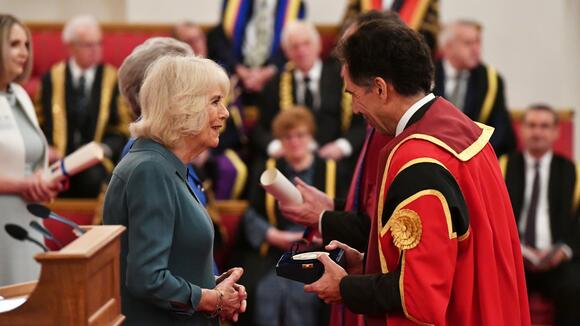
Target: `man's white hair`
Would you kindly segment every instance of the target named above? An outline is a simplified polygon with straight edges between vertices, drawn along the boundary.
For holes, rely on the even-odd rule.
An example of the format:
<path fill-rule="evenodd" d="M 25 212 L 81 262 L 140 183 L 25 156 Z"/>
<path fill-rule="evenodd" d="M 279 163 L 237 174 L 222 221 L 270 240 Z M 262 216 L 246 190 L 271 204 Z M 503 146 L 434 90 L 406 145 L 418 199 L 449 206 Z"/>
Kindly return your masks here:
<path fill-rule="evenodd" d="M 305 30 L 309 35 L 315 44 L 319 46 L 321 45 L 321 41 L 320 36 L 316 28 L 313 23 L 301 20 L 297 20 L 289 23 L 285 26 L 282 32 L 281 39 L 281 45 L 284 49 L 290 44 L 288 44 L 290 37 L 296 33 L 300 33 Z"/>
<path fill-rule="evenodd" d="M 457 32 L 457 28 L 463 26 L 467 26 L 475 28 L 477 31 L 481 32 L 482 28 L 481 24 L 475 20 L 461 19 L 456 20 L 443 25 L 443 27 L 439 35 L 438 39 L 438 43 L 440 47 L 444 47 L 447 43 L 453 40 L 456 36 Z"/>
<path fill-rule="evenodd" d="M 94 16 L 90 15 L 80 15 L 74 17 L 68 21 L 65 25 L 63 29 L 62 36 L 62 40 L 65 44 L 69 44 L 74 41 L 75 41 L 76 35 L 77 30 L 82 27 L 93 27 L 100 30 L 100 26 L 98 22 Z"/>

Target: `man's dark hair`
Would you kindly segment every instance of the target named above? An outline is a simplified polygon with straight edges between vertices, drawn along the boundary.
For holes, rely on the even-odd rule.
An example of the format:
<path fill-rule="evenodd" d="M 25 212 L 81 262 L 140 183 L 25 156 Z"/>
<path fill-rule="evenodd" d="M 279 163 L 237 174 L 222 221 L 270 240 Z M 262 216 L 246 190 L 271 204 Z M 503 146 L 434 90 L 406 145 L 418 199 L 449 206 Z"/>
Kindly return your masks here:
<path fill-rule="evenodd" d="M 396 91 L 403 96 L 411 96 L 421 92 L 430 92 L 434 73 L 434 68 L 430 51 L 422 36 L 408 27 L 402 22 L 395 20 L 375 19 L 360 26 L 356 32 L 339 44 L 337 53 L 340 60 L 347 65 L 349 74 L 354 83 L 360 86 L 370 86 L 373 78 L 379 77 L 392 84 Z"/>
<path fill-rule="evenodd" d="M 543 111 L 552 114 L 553 118 L 554 125 L 558 125 L 559 123 L 559 118 L 558 114 L 550 105 L 543 103 L 538 103 L 530 105 L 527 109 L 526 109 L 522 118 L 522 122 L 525 122 L 526 116 L 528 112 L 533 111 Z"/>
<path fill-rule="evenodd" d="M 355 22 L 360 26 L 366 23 L 376 20 L 380 20 L 384 19 L 397 21 L 403 23 L 398 13 L 394 11 L 388 10 L 383 12 L 379 11 L 370 11 L 360 14 L 355 17 Z"/>

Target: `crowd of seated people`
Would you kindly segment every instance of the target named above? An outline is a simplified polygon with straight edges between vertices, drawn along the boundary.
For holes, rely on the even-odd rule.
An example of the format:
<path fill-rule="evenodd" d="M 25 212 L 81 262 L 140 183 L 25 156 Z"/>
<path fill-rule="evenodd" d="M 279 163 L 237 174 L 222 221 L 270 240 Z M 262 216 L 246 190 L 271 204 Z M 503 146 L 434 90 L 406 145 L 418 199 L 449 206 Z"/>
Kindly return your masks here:
<path fill-rule="evenodd" d="M 247 269 L 240 280 L 248 289 L 248 313 L 240 315 L 240 324 L 271 325 L 274 319 L 282 324 L 314 325 L 326 322 L 328 315 L 324 304 L 315 296 L 304 293 L 301 284 L 276 277 L 273 268 L 279 255 L 302 237 L 304 228 L 286 220 L 277 208 L 275 200 L 259 186 L 259 176 L 266 167 L 276 167 L 290 179 L 296 176 L 339 199 L 344 197 L 358 157 L 373 132 L 361 116 L 352 112 L 350 95 L 344 92 L 340 63 L 332 57 L 323 58 L 320 34 L 312 23 L 308 22 L 302 1 L 255 1 L 242 1 L 245 5 L 233 9 L 232 1 L 224 1 L 221 22 L 207 32 L 194 22 L 182 22 L 174 26 L 172 37 L 186 44 L 196 56 L 212 59 L 223 67 L 230 79 L 230 91 L 224 101 L 230 116 L 221 130 L 219 145 L 204 151 L 191 162 L 191 183 L 210 200 L 245 199 L 250 204 L 240 220 L 239 233 L 232 235 L 235 245 L 230 264 Z M 123 97 L 120 92 L 116 69 L 102 60 L 102 30 L 92 16 L 77 16 L 65 24 L 61 35 L 70 57 L 54 65 L 43 77 L 41 87 L 32 101 L 19 85 L 30 70 L 30 34 L 23 24 L 0 15 L 0 50 L 15 48 L 7 57 L 0 55 L 4 68 L 0 70 L 0 114 L 10 117 L 16 127 L 10 130 L 0 119 L 0 138 L 1 157 L 14 157 L 15 164 L 2 159 L 0 164 L 18 178 L 0 174 L 0 208 L 25 217 L 25 203 L 47 201 L 56 198 L 95 198 L 106 190 L 112 170 L 123 156 L 123 148 L 129 139 L 129 124 L 140 116 L 138 98 Z M 494 67 L 483 62 L 481 55 L 481 26 L 474 21 L 460 20 L 444 26 L 439 36 L 433 93 L 446 98 L 473 120 L 496 128 L 491 143 L 499 158 L 519 229 L 524 253 L 528 291 L 544 295 L 554 303 L 556 324 L 567 325 L 580 320 L 577 304 L 580 294 L 580 223 L 578 170 L 575 163 L 553 151 L 553 146 L 558 137 L 558 113 L 546 105 L 534 105 L 525 110 L 519 134 L 514 128 L 507 106 L 504 80 Z M 47 166 L 92 141 L 99 143 L 105 152 L 104 162 L 68 179 L 47 183 L 39 177 Z M 0 255 L 0 285 L 31 279 L 37 271 L 25 265 L 4 270 L 4 263 L 26 254 L 5 243 L 3 234 L 0 243 L 8 249 Z M 256 106 L 259 116 L 253 125 L 246 120 L 244 108 Z M 19 56 L 21 64 L 9 69 L 10 55 Z M 517 149 L 517 138 L 522 140 L 523 148 Z M 295 14 L 282 16 L 277 14 L 288 12 Z"/>

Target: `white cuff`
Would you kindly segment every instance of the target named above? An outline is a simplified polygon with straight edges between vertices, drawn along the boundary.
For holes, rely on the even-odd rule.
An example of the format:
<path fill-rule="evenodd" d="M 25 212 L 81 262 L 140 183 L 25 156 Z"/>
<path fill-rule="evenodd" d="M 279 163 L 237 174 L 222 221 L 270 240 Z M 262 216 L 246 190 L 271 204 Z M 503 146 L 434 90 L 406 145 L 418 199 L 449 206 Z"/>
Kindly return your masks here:
<path fill-rule="evenodd" d="M 280 140 L 276 139 L 274 139 L 268 144 L 267 148 L 267 152 L 268 156 L 273 156 L 273 154 L 279 151 L 281 151 L 280 150 L 282 146 Z"/>
<path fill-rule="evenodd" d="M 318 144 L 315 140 L 311 140 L 313 141 L 309 144 L 308 148 L 313 152 L 317 150 L 318 148 Z"/>
<path fill-rule="evenodd" d="M 562 244 L 561 247 L 561 248 L 569 261 L 570 260 L 573 258 L 573 252 L 571 248 L 566 244 Z"/>
<path fill-rule="evenodd" d="M 323 210 L 319 216 L 318 227 L 319 232 L 322 237 L 322 218 L 324 214 L 326 211 Z"/>
<path fill-rule="evenodd" d="M 349 157 L 352 153 L 352 146 L 346 138 L 340 138 L 336 140 L 335 141 L 334 143 L 339 147 L 342 152 L 344 157 Z"/>
<path fill-rule="evenodd" d="M 100 145 L 103 150 L 104 156 L 110 159 L 112 158 L 113 154 L 112 150 L 108 145 L 104 143 L 100 143 Z"/>

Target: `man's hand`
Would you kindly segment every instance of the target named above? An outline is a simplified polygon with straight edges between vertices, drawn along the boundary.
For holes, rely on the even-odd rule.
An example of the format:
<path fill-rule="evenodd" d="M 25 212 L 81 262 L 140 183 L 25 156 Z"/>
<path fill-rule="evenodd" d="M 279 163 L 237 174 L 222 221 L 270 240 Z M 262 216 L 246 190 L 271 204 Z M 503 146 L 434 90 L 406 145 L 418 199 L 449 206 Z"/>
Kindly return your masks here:
<path fill-rule="evenodd" d="M 266 241 L 271 245 L 280 249 L 284 251 L 288 250 L 292 247 L 293 243 L 300 240 L 303 236 L 303 232 L 282 231 L 274 227 L 270 227 L 266 234 Z"/>
<path fill-rule="evenodd" d="M 551 250 L 542 252 L 542 259 L 540 265 L 536 267 L 536 270 L 544 272 L 555 268 L 568 259 L 567 255 L 562 247 L 557 247 L 559 248 L 555 248 L 553 252 Z"/>
<path fill-rule="evenodd" d="M 283 205 L 281 202 L 279 208 L 283 215 L 294 222 L 300 224 L 318 229 L 318 223 L 321 213 L 326 210 L 334 210 L 334 201 L 324 193 L 314 187 L 307 184 L 298 178 L 294 179 L 297 188 L 300 192 L 303 199 L 303 203 L 298 205 Z"/>
<path fill-rule="evenodd" d="M 320 157 L 324 159 L 331 159 L 337 161 L 341 160 L 344 156 L 344 154 L 342 150 L 336 143 L 337 142 L 330 142 L 325 145 L 321 148 L 320 148 L 318 152 Z"/>
<path fill-rule="evenodd" d="M 318 260 L 323 263 L 325 271 L 322 277 L 315 282 L 304 286 L 304 291 L 312 293 L 316 293 L 320 299 L 322 299 L 325 303 L 330 304 L 341 303 L 342 299 L 340 291 L 340 281 L 348 274 L 345 270 L 333 261 L 332 261 L 328 255 L 319 255 Z"/>
<path fill-rule="evenodd" d="M 346 264 L 346 270 L 349 275 L 358 274 L 363 274 L 363 268 L 364 254 L 353 248 L 347 245 L 336 240 L 332 240 L 325 248 L 329 251 L 334 250 L 337 248 L 343 249 L 345 254 Z"/>

